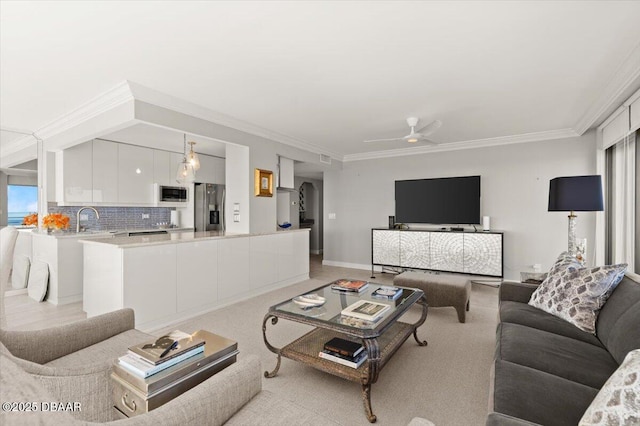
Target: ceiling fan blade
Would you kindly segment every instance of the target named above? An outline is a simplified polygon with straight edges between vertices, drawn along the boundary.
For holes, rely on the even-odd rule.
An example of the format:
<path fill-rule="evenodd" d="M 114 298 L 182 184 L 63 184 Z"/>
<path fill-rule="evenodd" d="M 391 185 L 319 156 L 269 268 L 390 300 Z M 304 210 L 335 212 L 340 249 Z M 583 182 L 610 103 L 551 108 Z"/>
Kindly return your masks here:
<path fill-rule="evenodd" d="M 364 143 L 379 142 L 396 141 L 400 141 L 404 139 L 402 138 L 393 138 L 389 139 L 381 139 L 367 140 L 363 141 Z"/>
<path fill-rule="evenodd" d="M 437 130 L 442 126 L 442 121 L 439 120 L 435 120 L 422 128 L 416 132 L 425 136 L 431 134 Z"/>

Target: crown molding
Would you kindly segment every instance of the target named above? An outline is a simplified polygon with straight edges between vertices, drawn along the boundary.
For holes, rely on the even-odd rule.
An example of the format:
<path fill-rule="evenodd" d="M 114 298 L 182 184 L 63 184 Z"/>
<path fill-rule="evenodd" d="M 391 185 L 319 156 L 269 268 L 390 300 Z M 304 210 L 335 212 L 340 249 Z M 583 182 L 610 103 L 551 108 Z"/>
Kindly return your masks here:
<path fill-rule="evenodd" d="M 314 153 L 327 155 L 337 160 L 342 159 L 342 154 L 296 138 L 263 128 L 196 104 L 149 88 L 134 82 L 129 81 L 128 83 L 135 99 L 141 101 L 182 113 L 256 136 L 264 138 L 291 146 Z"/>
<path fill-rule="evenodd" d="M 381 151 L 345 155 L 343 161 L 346 162 L 385 158 L 407 156 L 412 155 L 480 148 L 532 142 L 567 138 L 580 136 L 572 129 L 560 129 L 558 130 L 546 131 L 516 135 L 465 141 L 454 142 L 433 146 L 422 146 Z"/>
<path fill-rule="evenodd" d="M 5 157 L 23 150 L 37 144 L 37 139 L 45 140 L 61 133 L 99 115 L 133 99 L 132 94 L 126 81 L 119 84 L 113 88 L 97 96 L 68 113 L 50 122 L 44 126 L 28 135 L 8 142 L 2 147 L 2 156 Z"/>
<path fill-rule="evenodd" d="M 618 68 L 609 82 L 600 95 L 573 128 L 580 136 L 603 119 L 603 115 L 620 105 L 620 97 L 624 95 L 627 90 L 640 81 L 640 44 L 638 44 Z"/>
<path fill-rule="evenodd" d="M 86 102 L 70 112 L 47 124 L 34 133 L 39 137 L 45 140 L 64 131 L 76 126 L 90 119 L 106 112 L 118 106 L 134 99 L 131 90 L 127 81 L 123 81 L 114 87 Z"/>

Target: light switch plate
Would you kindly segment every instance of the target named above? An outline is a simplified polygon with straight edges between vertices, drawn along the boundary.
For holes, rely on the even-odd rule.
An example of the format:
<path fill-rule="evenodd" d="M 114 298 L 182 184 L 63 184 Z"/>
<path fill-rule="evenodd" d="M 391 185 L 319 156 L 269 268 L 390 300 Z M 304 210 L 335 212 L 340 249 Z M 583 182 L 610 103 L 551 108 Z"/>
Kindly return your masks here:
<path fill-rule="evenodd" d="M 329 213 L 328 215 L 328 219 L 332 220 L 336 219 L 336 214 L 334 213 Z"/>
<path fill-rule="evenodd" d="M 234 214 L 234 219 L 233 217 L 234 222 L 240 222 L 240 215 L 238 214 Z"/>
<path fill-rule="evenodd" d="M 240 207 L 239 203 L 234 203 L 233 211 L 235 212 L 239 212 L 240 211 Z"/>
<path fill-rule="evenodd" d="M 147 214 L 143 213 L 142 215 L 142 219 L 149 219 L 149 214 Z"/>

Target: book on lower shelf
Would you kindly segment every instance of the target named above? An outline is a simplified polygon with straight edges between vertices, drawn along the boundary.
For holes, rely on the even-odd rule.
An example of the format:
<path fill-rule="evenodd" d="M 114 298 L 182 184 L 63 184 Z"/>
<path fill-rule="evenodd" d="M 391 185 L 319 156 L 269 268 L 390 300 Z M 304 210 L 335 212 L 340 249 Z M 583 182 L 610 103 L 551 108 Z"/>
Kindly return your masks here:
<path fill-rule="evenodd" d="M 359 300 L 341 311 L 342 316 L 348 316 L 374 322 L 381 318 L 390 308 L 390 306 L 386 304 L 367 300 Z"/>
<path fill-rule="evenodd" d="M 362 344 L 344 339 L 336 337 L 328 341 L 324 345 L 324 349 L 346 356 L 351 357 L 357 356 L 359 354 L 364 350 L 364 346 Z"/>
<path fill-rule="evenodd" d="M 330 283 L 330 285 L 332 290 L 342 291 L 347 292 L 352 292 L 359 293 L 363 291 L 368 287 L 368 283 L 362 280 L 344 279 L 340 279 Z"/>
<path fill-rule="evenodd" d="M 362 351 L 357 355 L 353 357 L 346 356 L 326 349 L 324 349 L 319 353 L 319 357 L 355 369 L 361 366 L 368 357 L 367 351 Z"/>
<path fill-rule="evenodd" d="M 129 348 L 129 352 L 152 364 L 157 365 L 168 362 L 174 357 L 178 357 L 185 353 L 205 344 L 205 341 L 197 336 L 188 334 L 178 330 L 176 330 L 160 337 L 154 341 L 142 343 Z"/>

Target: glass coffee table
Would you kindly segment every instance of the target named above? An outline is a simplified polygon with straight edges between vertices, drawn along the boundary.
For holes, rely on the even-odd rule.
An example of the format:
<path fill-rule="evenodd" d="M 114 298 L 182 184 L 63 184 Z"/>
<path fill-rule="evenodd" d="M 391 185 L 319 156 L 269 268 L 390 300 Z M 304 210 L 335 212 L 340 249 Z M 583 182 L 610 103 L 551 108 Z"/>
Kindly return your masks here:
<path fill-rule="evenodd" d="M 331 289 L 331 284 L 320 287 L 304 294 L 314 293 L 327 300 L 323 305 L 311 308 L 302 307 L 291 299 L 270 307 L 264 318 L 262 327 L 265 344 L 269 350 L 277 355 L 277 362 L 274 371 L 264 373 L 265 377 L 270 378 L 276 376 L 281 364 L 281 357 L 292 359 L 339 377 L 361 383 L 365 414 L 370 422 L 376 422 L 376 416 L 372 413 L 370 392 L 372 384 L 377 381 L 379 373 L 393 355 L 408 338 L 412 334 L 419 346 L 426 346 L 428 342 L 419 340 L 416 329 L 426 321 L 428 306 L 424 293 L 418 289 L 401 287 L 402 295 L 395 300 L 387 300 L 372 296 L 373 291 L 384 285 L 370 283 L 361 293 L 340 292 Z M 359 368 L 353 368 L 318 357 L 325 343 L 335 337 L 339 337 L 362 344 L 367 352 L 368 358 Z M 266 330 L 269 319 L 272 325 L 277 325 L 279 318 L 313 326 L 313 330 L 281 348 L 277 348 L 270 344 L 267 338 Z M 366 300 L 386 304 L 390 306 L 379 320 L 374 323 L 362 321 L 341 315 L 341 311 L 359 300 Z M 422 309 L 420 318 L 413 324 L 397 321 L 414 304 L 420 305 Z"/>

